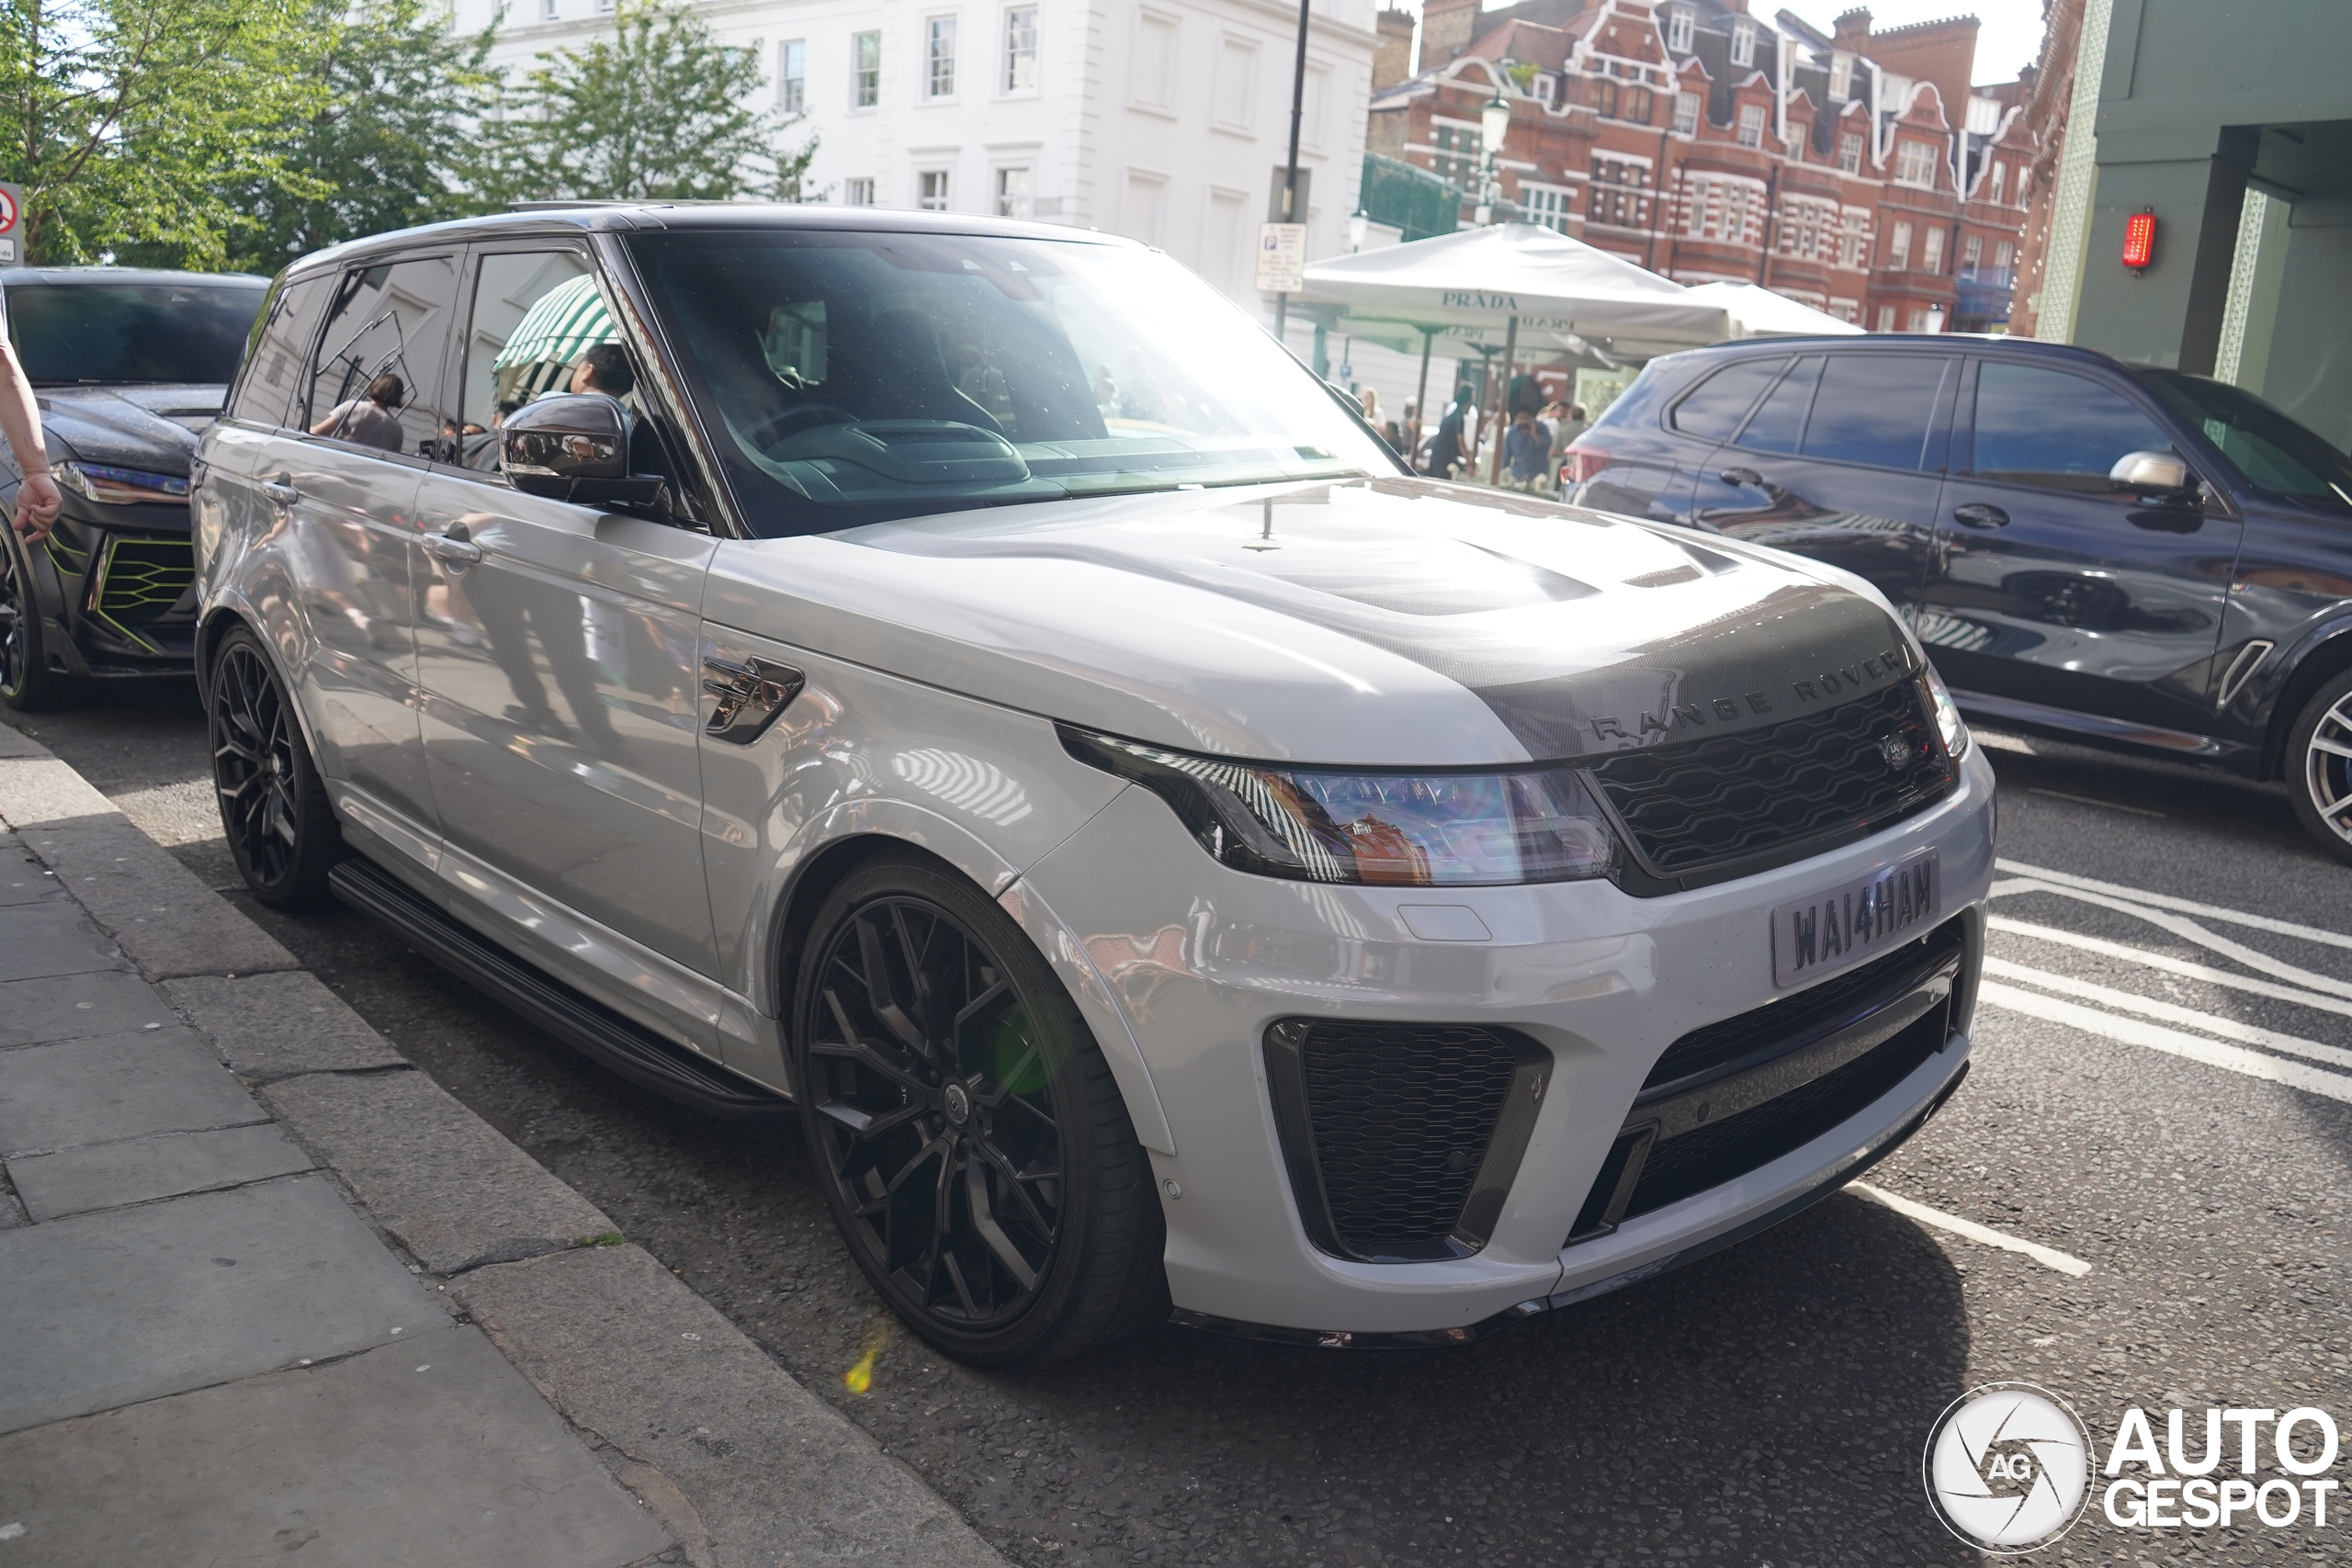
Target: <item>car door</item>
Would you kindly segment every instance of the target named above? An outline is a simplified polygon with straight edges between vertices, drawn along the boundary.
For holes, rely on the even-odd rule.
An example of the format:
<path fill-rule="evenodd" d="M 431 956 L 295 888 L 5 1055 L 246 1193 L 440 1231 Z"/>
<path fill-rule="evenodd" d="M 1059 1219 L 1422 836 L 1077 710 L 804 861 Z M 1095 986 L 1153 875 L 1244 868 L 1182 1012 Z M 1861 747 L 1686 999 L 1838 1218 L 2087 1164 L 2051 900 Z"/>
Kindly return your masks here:
<path fill-rule="evenodd" d="M 342 784 L 342 804 L 369 827 L 416 849 L 434 817 L 417 726 L 414 597 L 415 496 L 444 416 L 440 391 L 460 258 L 454 252 L 356 263 L 340 275 L 284 427 L 266 442 L 253 467 L 254 491 L 276 513 L 277 547 L 287 567 L 289 606 L 300 634 L 288 661 L 325 776 Z M 357 426 L 349 414 L 373 387 L 392 419 Z"/>
<path fill-rule="evenodd" d="M 1872 349 L 1804 354 L 1790 361 L 1696 475 L 1692 507 L 1698 525 L 1747 541 L 1789 549 L 1855 573 L 1874 584 L 1907 620 L 1916 618 L 1933 536 L 1958 359 L 1950 354 Z"/>
<path fill-rule="evenodd" d="M 523 494 L 497 468 L 496 426 L 521 401 L 566 386 L 582 350 L 616 338 L 587 253 L 545 246 L 478 252 L 471 268 L 455 447 L 424 479 L 417 507 L 425 525 L 419 660 L 424 747 L 444 846 L 443 875 L 471 919 L 494 921 L 546 966 L 613 1000 L 674 1037 L 713 1050 L 717 1009 L 701 977 L 715 972 L 712 924 L 703 874 L 695 667 L 700 590 L 714 540 L 707 534 L 645 516 Z"/>
<path fill-rule="evenodd" d="M 2152 743 L 2195 750 L 2211 726 L 2213 660 L 2243 526 L 2216 491 L 2200 486 L 2195 498 L 2165 499 L 2117 491 L 2109 471 L 2128 452 L 2174 450 L 2175 440 L 2161 417 L 2138 396 L 2092 370 L 1989 355 L 1971 357 L 1919 630 L 1939 673 L 1980 712 L 2108 734 L 2125 725 Z"/>

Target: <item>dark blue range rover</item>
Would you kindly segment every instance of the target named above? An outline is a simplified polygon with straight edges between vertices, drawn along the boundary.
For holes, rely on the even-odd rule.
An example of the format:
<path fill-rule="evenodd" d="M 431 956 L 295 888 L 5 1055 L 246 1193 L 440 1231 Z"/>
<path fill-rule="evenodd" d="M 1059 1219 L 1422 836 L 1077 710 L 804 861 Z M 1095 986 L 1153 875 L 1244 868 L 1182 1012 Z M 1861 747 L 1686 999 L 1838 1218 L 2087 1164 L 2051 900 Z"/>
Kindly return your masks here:
<path fill-rule="evenodd" d="M 2299 815 L 2317 842 L 2352 861 L 2352 458 L 2260 399 L 2213 379 L 2124 364 L 2084 348 L 1992 338 L 1870 336 L 1731 344 L 1656 360 L 1566 456 L 1562 498 L 1770 544 L 1840 566 L 1872 582 L 1914 628 L 1963 711 L 1992 725 L 2290 781 Z"/>
<path fill-rule="evenodd" d="M 216 419 L 267 286 L 264 277 L 104 268 L 17 269 L 0 274 L 9 335 L 36 393 L 64 510 L 49 539 L 29 547 L 9 528 L 0 525 L 0 700 L 22 710 L 61 705 L 89 679 L 187 673 L 191 667 L 194 634 L 193 567 L 187 497 L 198 434 Z M 0 504 L 12 511 L 19 476 L 0 450 Z"/>

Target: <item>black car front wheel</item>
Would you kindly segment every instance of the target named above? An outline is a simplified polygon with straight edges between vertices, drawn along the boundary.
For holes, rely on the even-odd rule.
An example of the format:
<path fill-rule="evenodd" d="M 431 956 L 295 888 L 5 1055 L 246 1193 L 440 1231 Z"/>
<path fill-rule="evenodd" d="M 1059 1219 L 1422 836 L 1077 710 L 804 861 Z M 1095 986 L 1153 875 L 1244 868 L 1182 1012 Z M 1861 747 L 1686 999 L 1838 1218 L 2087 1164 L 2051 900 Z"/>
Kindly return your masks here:
<path fill-rule="evenodd" d="M 2341 858 L 2352 862 L 2352 671 L 2344 671 L 2327 682 L 2305 705 L 2290 737 L 2287 756 L 2288 780 L 2298 818 L 2313 839 Z"/>
<path fill-rule="evenodd" d="M 260 902 L 293 911 L 319 907 L 328 900 L 327 875 L 344 850 L 334 809 L 305 741 L 292 702 L 262 644 L 250 630 L 240 626 L 221 639 L 206 685 L 214 774 L 224 829 L 240 872 Z"/>
<path fill-rule="evenodd" d="M 74 694 L 72 679 L 49 667 L 29 550 L 4 515 L 0 519 L 0 701 L 22 712 L 42 711 L 69 705 Z"/>
<path fill-rule="evenodd" d="M 978 889 L 941 863 L 892 852 L 865 863 L 825 898 L 802 954 L 797 1006 L 794 1074 L 813 1165 L 848 1247 L 874 1286 L 910 1326 L 943 1352 L 978 1365 L 1038 1364 L 1071 1357 L 1168 1314 L 1163 1262 L 1164 1225 L 1150 1168 L 1102 1056 L 1081 1017 L 1019 927 Z"/>

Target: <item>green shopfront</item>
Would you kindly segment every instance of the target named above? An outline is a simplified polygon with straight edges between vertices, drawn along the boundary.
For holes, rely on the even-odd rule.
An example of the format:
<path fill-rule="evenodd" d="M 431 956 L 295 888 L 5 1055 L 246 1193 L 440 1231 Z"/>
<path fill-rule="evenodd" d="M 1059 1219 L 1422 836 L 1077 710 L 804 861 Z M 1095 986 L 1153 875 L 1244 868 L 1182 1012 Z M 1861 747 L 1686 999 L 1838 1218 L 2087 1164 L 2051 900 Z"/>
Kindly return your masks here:
<path fill-rule="evenodd" d="M 2266 398 L 2342 447 L 2352 447 L 2352 0 L 2089 0 L 2067 145 L 2063 159 L 2040 334 L 2098 348 L 2124 359 L 2215 376 Z M 2144 253 L 2126 248 L 2154 219 L 2153 246 Z"/>

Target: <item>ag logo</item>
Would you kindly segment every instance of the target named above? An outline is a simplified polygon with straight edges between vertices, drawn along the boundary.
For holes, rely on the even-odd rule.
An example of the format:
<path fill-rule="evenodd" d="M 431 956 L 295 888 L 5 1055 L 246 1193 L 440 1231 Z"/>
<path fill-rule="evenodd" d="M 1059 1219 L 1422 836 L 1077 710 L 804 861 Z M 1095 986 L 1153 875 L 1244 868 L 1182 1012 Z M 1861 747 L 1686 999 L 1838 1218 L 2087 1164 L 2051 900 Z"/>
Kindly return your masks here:
<path fill-rule="evenodd" d="M 2080 1517 L 2088 1497 L 2089 1444 L 2086 1430 L 2073 1411 L 2054 1395 L 2028 1383 L 2004 1382 L 1975 1388 L 1946 1409 L 1930 1432 L 1923 1458 L 1923 1475 L 1928 1497 L 1942 1522 L 1965 1542 L 1996 1555 L 2031 1551 L 2059 1538 Z"/>

